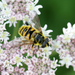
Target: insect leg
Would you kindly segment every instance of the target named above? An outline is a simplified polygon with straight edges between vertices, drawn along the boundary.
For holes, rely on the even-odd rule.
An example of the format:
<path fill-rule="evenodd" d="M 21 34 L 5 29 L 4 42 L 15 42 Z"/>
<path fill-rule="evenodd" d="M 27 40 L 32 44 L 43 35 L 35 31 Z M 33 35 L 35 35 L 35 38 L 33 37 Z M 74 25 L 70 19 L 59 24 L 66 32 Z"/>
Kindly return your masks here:
<path fill-rule="evenodd" d="M 24 43 L 18 46 L 29 45 L 33 44 L 33 42 L 32 42 L 28 43 Z"/>
<path fill-rule="evenodd" d="M 39 46 L 38 44 L 38 48 L 39 50 Z"/>
<path fill-rule="evenodd" d="M 28 40 L 22 40 L 22 42 L 28 42 Z"/>
<path fill-rule="evenodd" d="M 33 50 L 34 43 L 33 42 L 31 49 Z"/>
<path fill-rule="evenodd" d="M 29 40 L 22 40 L 23 43 L 33 43 L 33 41 Z"/>

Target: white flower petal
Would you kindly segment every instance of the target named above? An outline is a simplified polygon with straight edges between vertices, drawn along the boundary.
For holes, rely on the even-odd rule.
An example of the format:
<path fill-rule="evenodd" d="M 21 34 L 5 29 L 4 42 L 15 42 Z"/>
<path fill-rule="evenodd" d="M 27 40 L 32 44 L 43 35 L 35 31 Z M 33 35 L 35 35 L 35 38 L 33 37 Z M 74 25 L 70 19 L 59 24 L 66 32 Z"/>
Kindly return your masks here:
<path fill-rule="evenodd" d="M 42 8 L 42 5 L 37 5 L 37 7 L 36 5 L 34 9 L 39 16 L 41 13 L 39 10 L 39 8 Z"/>
<path fill-rule="evenodd" d="M 45 24 L 44 29 L 45 31 L 47 28 L 47 24 Z"/>
<path fill-rule="evenodd" d="M 34 2 L 35 6 L 39 1 L 40 0 L 35 0 Z"/>
<path fill-rule="evenodd" d="M 71 28 L 71 23 L 69 21 L 67 24 L 68 28 Z"/>
<path fill-rule="evenodd" d="M 12 23 L 10 23 L 9 26 L 10 28 L 12 25 Z"/>

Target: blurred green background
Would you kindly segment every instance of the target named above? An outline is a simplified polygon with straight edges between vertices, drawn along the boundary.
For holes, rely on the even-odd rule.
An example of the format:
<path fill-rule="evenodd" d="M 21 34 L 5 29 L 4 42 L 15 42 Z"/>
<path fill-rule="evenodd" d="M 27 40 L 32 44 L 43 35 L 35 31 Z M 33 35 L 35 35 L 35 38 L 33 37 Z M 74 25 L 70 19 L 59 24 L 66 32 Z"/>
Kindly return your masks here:
<path fill-rule="evenodd" d="M 42 26 L 45 24 L 48 24 L 48 29 L 52 29 L 53 31 L 51 34 L 53 39 L 55 39 L 57 35 L 59 35 L 63 33 L 62 30 L 63 27 L 67 27 L 67 23 L 70 22 L 71 22 L 72 26 L 75 22 L 75 0 L 40 0 L 39 3 L 39 4 L 43 5 L 43 9 L 39 10 L 41 11 L 41 15 L 38 17 L 40 17 L 40 21 Z M 67 68 L 64 66 L 59 68 L 58 68 L 56 72 L 56 75 L 75 75 L 75 72 L 74 72 L 72 67 L 70 65 L 69 69 L 65 69 Z M 58 54 L 57 54 L 55 55 L 54 55 L 57 60 L 58 58 Z"/>
<path fill-rule="evenodd" d="M 41 4 L 43 7 L 44 8 L 40 9 L 41 13 L 41 15 L 39 16 L 42 28 L 45 24 L 48 24 L 48 29 L 52 29 L 53 31 L 51 34 L 53 39 L 55 39 L 57 35 L 63 34 L 62 33 L 62 29 L 63 27 L 67 27 L 67 23 L 70 22 L 71 22 L 72 26 L 75 22 L 75 0 L 39 0 L 39 3 L 37 4 Z M 65 66 L 63 67 L 61 67 L 57 69 L 56 74 L 57 75 L 75 75 L 75 72 L 74 72 L 72 67 L 71 67 L 68 69 L 65 68 Z M 12 27 L 14 26 L 10 27 L 10 30 L 8 26 L 7 25 L 7 29 L 12 35 L 12 37 L 9 38 L 13 39 L 14 37 L 13 36 L 17 36 L 15 35 L 19 36 L 17 32 L 18 32 L 19 27 L 21 26 L 22 22 L 18 22 L 17 26 L 15 27 L 17 28 Z M 54 56 L 57 60 L 58 58 L 58 54 L 55 54 Z"/>

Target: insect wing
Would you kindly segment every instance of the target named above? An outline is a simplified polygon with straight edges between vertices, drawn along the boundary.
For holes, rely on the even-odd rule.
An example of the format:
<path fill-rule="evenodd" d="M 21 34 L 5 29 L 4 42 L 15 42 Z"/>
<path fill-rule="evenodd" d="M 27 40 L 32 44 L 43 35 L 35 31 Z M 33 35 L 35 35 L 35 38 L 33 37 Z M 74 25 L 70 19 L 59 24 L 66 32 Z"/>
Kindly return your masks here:
<path fill-rule="evenodd" d="M 38 15 L 36 14 L 33 20 L 31 20 L 35 23 L 34 27 L 39 31 L 42 32 L 40 22 Z"/>
<path fill-rule="evenodd" d="M 23 45 L 29 45 L 33 44 L 33 41 L 29 40 L 31 41 L 25 39 L 24 37 L 22 37 L 18 38 L 17 39 L 15 42 L 17 42 L 17 43 L 14 47 L 20 46 L 19 47 Z M 14 41 L 14 40 L 13 39 L 13 41 Z"/>

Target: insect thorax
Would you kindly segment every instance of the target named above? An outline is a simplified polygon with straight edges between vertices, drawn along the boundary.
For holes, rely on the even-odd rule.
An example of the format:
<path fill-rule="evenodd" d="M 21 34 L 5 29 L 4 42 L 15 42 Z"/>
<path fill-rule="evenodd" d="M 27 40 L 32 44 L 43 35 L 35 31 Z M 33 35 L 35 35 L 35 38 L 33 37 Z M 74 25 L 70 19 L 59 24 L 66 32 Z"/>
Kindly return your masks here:
<path fill-rule="evenodd" d="M 34 43 L 37 45 L 42 45 L 43 41 L 44 43 L 45 38 L 41 33 L 37 33 L 34 39 Z"/>

